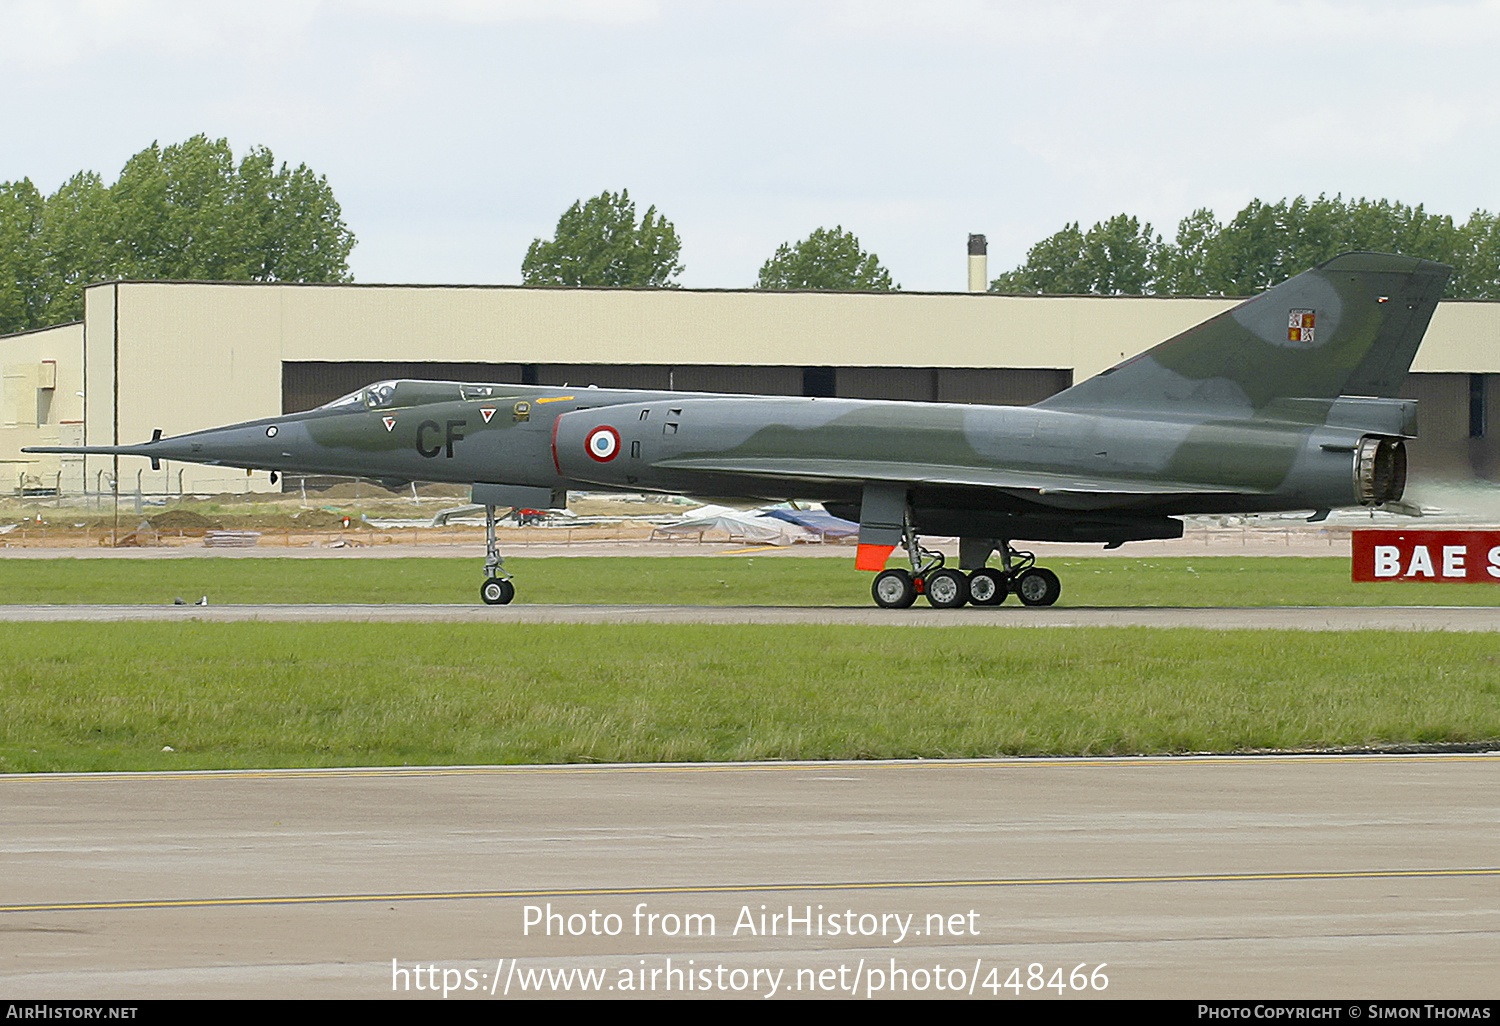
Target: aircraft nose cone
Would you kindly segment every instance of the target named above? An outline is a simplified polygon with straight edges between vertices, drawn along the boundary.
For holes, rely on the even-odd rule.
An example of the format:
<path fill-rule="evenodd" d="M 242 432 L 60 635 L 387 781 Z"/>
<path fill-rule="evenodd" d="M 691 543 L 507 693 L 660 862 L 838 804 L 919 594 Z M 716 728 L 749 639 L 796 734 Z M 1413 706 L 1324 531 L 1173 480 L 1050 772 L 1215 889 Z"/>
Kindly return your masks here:
<path fill-rule="evenodd" d="M 299 423 L 258 422 L 197 432 L 158 441 L 144 447 L 148 454 L 159 458 L 205 463 L 228 463 L 236 465 L 251 465 L 266 469 L 275 469 L 293 456 L 299 436 L 306 434 Z"/>

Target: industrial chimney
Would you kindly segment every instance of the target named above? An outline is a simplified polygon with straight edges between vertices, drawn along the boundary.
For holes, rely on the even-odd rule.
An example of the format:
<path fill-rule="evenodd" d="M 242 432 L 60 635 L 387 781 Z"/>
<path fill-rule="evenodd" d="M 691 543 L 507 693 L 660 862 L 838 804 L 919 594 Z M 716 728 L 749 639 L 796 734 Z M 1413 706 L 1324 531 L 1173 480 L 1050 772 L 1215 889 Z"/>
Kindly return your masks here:
<path fill-rule="evenodd" d="M 987 245 L 986 236 L 982 234 L 969 234 L 968 239 L 968 291 L 972 293 L 988 291 L 987 269 Z"/>

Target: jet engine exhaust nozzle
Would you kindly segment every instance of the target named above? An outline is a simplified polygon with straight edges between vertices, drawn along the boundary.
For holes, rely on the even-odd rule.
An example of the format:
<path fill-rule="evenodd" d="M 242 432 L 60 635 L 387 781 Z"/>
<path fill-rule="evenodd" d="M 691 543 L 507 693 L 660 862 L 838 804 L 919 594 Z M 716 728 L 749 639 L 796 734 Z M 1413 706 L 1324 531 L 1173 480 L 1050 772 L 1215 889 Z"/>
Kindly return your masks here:
<path fill-rule="evenodd" d="M 1404 494 L 1407 472 L 1407 458 L 1404 441 L 1394 438 L 1367 436 L 1361 439 L 1354 456 L 1354 472 L 1356 495 L 1362 505 L 1375 506 L 1400 500 Z"/>

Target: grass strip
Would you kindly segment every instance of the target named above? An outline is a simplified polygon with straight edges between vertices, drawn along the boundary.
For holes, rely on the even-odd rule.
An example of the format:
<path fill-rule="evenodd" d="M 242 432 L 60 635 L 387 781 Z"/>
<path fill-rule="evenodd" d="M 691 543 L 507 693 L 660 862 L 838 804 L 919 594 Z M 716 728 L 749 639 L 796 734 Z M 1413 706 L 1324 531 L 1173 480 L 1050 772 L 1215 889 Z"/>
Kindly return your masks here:
<path fill-rule="evenodd" d="M 1036 630 L 957 627 L 939 632 L 888 632 L 876 628 L 817 626 L 194 624 L 0 625 L 0 772 L 374 765 L 485 764 L 1141 754 L 1479 741 L 1500 738 L 1500 640 L 1483 634 L 1291 633 L 1130 628 Z"/>
<path fill-rule="evenodd" d="M 206 594 L 212 604 L 309 603 L 476 603 L 481 574 L 479 560 L 447 558 L 302 559 L 250 558 L 0 560 L 0 602 L 11 604 L 170 604 L 177 596 L 193 602 Z M 1435 583 L 1351 583 L 1347 559 L 1291 557 L 1105 558 L 1045 560 L 1062 577 L 1062 606 L 1493 605 L 1500 602 L 1500 587 Z M 871 575 L 855 571 L 848 560 L 824 558 L 728 556 L 724 557 L 565 557 L 509 560 L 507 566 L 516 576 L 518 603 L 869 606 Z"/>

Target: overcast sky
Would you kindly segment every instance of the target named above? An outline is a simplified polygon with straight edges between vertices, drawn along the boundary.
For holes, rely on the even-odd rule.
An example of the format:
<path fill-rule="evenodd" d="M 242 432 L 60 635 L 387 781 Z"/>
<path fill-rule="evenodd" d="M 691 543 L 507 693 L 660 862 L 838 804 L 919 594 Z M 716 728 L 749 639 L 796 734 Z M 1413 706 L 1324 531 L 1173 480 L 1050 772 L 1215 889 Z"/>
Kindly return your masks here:
<path fill-rule="evenodd" d="M 1500 210 L 1500 2 L 1198 0 L 1147 2 L 928 0 L 422 0 L 190 0 L 0 0 L 0 181 L 28 177 L 46 193 L 83 168 L 113 180 L 130 153 L 201 133 L 228 139 L 238 155 L 254 143 L 327 176 L 359 241 L 350 261 L 357 281 L 518 283 L 525 249 L 576 199 L 623 188 L 676 223 L 688 287 L 747 287 L 776 246 L 835 223 L 855 232 L 907 290 L 964 289 L 967 232 L 989 236 L 991 276 L 1022 262 L 1029 246 L 1075 219 L 1087 226 L 1121 211 L 1141 216 L 1170 238 L 1180 218 L 1204 205 L 1227 217 L 1249 200 L 1325 193 L 1416 202 L 1463 221 L 1473 209 Z"/>

